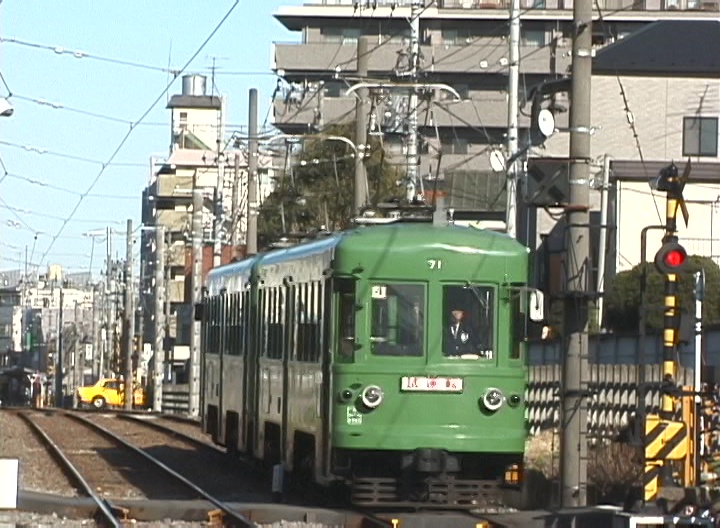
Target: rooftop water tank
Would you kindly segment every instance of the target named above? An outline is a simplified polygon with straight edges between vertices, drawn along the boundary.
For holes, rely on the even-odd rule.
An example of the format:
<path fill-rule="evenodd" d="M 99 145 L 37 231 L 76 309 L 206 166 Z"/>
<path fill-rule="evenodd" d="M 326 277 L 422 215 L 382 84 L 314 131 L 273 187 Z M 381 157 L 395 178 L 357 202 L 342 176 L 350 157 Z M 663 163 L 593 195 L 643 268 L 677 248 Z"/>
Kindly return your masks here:
<path fill-rule="evenodd" d="M 202 96 L 206 95 L 206 83 L 207 79 L 204 75 L 194 74 L 189 74 L 182 77 L 182 95 L 187 96 Z"/>

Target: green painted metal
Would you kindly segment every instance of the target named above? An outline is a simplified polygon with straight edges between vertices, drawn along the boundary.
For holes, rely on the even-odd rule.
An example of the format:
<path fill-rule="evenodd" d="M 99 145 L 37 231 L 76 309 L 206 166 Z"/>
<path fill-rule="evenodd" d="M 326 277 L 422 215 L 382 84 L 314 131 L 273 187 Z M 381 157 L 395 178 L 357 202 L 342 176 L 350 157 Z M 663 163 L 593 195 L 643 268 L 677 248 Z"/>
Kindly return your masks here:
<path fill-rule="evenodd" d="M 497 412 L 488 412 L 480 401 L 488 388 L 499 388 L 507 398 L 514 394 L 523 397 L 527 378 L 524 347 L 513 330 L 512 298 L 528 280 L 529 252 L 520 242 L 499 233 L 467 227 L 400 223 L 381 226 L 362 227 L 285 250 L 275 251 L 210 271 L 207 290 L 211 299 L 249 286 L 233 279 L 251 268 L 250 295 L 242 307 L 253 312 L 242 318 L 252 329 L 244 333 L 244 343 L 225 346 L 225 350 L 242 347 L 245 379 L 229 380 L 225 375 L 222 382 L 236 385 L 239 402 L 227 396 L 221 406 L 239 413 L 243 424 L 253 420 L 255 439 L 241 443 L 254 446 L 255 456 L 268 457 L 271 451 L 291 467 L 296 434 L 313 436 L 317 453 L 329 453 L 330 448 L 407 451 L 419 448 L 440 448 L 455 452 L 522 453 L 526 436 L 523 401 L 514 407 L 505 404 Z M 370 329 L 373 288 L 387 284 L 409 284 L 422 286 L 424 313 L 422 328 L 417 329 L 423 353 L 415 356 L 381 356 L 371 353 Z M 482 286 L 492 291 L 493 359 L 449 359 L 443 355 L 442 347 L 447 315 L 442 304 L 444 286 Z M 316 310 L 319 352 L 316 361 L 298 361 L 298 305 L 279 307 L 284 339 L 272 341 L 278 349 L 268 358 L 268 329 L 271 318 L 266 300 L 273 288 L 288 293 L 290 287 L 301 287 L 308 282 L 322 289 L 322 313 Z M 414 392 L 401 390 L 401 377 L 462 378 L 462 392 Z M 354 297 L 355 341 L 343 343 L 340 333 L 341 294 L 333 290 L 341 280 L 351 281 Z M 361 391 L 370 384 L 383 389 L 384 402 L 370 411 L 358 401 Z M 205 402 L 214 402 L 213 378 L 204 373 Z M 326 459 L 315 467 L 327 477 L 332 473 L 331 463 Z M 225 436 L 224 416 L 219 416 L 218 430 Z M 214 365 L 212 351 L 205 350 L 207 364 Z M 283 432 L 276 438 L 267 436 L 278 427 Z M 520 348 L 519 357 L 512 357 L 511 350 Z M 349 400 L 341 395 L 346 389 L 352 396 Z M 251 379 L 250 391 L 241 387 Z"/>

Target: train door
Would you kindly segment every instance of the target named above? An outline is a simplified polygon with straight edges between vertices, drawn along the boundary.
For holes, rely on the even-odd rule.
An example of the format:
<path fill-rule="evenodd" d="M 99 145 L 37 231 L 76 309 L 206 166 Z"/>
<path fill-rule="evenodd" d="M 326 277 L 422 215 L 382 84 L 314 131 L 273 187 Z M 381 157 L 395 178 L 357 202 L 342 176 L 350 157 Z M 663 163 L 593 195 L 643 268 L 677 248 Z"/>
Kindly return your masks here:
<path fill-rule="evenodd" d="M 333 296 L 332 279 L 327 279 L 318 284 L 321 289 L 319 297 L 320 305 L 319 309 L 320 339 L 320 357 L 323 382 L 321 388 L 321 409 L 319 415 L 321 425 L 320 440 L 317 452 L 316 471 L 324 476 L 329 476 L 330 470 L 331 437 L 330 430 L 332 422 L 332 376 L 333 330 L 332 323 L 334 316 L 332 300 Z"/>
<path fill-rule="evenodd" d="M 224 374 L 224 369 L 226 348 L 227 315 L 228 311 L 226 303 L 228 299 L 224 288 L 218 298 L 218 318 L 219 322 L 218 335 L 219 369 L 219 383 L 218 410 L 219 424 L 216 442 L 225 446 L 226 417 L 224 411 L 224 393 L 226 382 Z"/>
<path fill-rule="evenodd" d="M 234 451 L 242 448 L 241 441 L 243 427 L 242 422 L 244 403 L 244 366 L 243 362 L 244 350 L 240 335 L 242 331 L 241 318 L 241 292 L 234 292 L 226 296 L 225 307 L 223 350 L 222 389 L 222 405 L 221 410 L 224 426 L 222 433 L 229 451 Z"/>
<path fill-rule="evenodd" d="M 296 285 L 291 284 L 286 287 L 285 322 L 284 330 L 285 334 L 283 341 L 284 345 L 282 364 L 282 391 L 281 444 L 283 448 L 281 451 L 281 461 L 286 464 L 287 460 L 288 450 L 289 406 L 288 398 L 290 386 L 290 361 L 293 361 L 293 353 L 295 342 L 295 330 L 296 326 L 295 321 L 296 308 L 295 307 L 297 291 Z"/>
<path fill-rule="evenodd" d="M 270 397 L 265 394 L 267 390 L 266 370 L 263 357 L 266 353 L 268 342 L 268 322 L 269 298 L 268 291 L 260 281 L 258 285 L 256 306 L 251 315 L 254 319 L 251 356 L 254 369 L 252 374 L 254 388 L 251 414 L 254 418 L 252 430 L 247 430 L 253 447 L 253 454 L 258 458 L 264 458 L 264 422 L 267 411 L 266 407 L 271 405 L 265 401 Z"/>
<path fill-rule="evenodd" d="M 241 322 L 243 330 L 241 338 L 243 342 L 244 351 L 243 360 L 244 367 L 243 388 L 243 414 L 242 418 L 243 430 L 242 441 L 244 449 L 247 453 L 254 454 L 255 439 L 257 419 L 257 402 L 256 398 L 257 378 L 258 336 L 256 332 L 257 316 L 257 306 L 251 301 L 253 300 L 250 288 L 250 282 L 242 293 L 242 307 Z"/>
<path fill-rule="evenodd" d="M 218 437 L 219 421 L 220 365 L 219 334 L 220 330 L 219 311 L 220 296 L 213 296 L 208 298 L 203 313 L 204 338 L 203 351 L 205 369 L 203 374 L 205 379 L 204 386 L 205 391 L 204 406 L 204 430 L 211 435 L 215 443 Z"/>

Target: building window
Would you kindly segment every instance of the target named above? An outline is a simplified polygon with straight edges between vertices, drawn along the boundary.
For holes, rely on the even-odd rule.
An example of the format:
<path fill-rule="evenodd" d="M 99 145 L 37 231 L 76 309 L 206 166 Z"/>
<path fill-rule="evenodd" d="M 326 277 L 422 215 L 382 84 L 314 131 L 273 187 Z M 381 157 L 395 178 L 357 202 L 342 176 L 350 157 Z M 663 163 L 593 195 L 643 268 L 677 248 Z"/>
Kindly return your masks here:
<path fill-rule="evenodd" d="M 467 139 L 461 138 L 452 138 L 454 139 L 443 141 L 442 147 L 444 154 L 457 154 L 464 155 L 468 154 L 468 143 Z"/>
<path fill-rule="evenodd" d="M 362 29 L 360 28 L 327 27 L 322 29 L 322 33 L 324 36 L 326 42 L 339 42 L 345 44 L 357 43 L 357 41 L 362 34 Z"/>
<path fill-rule="evenodd" d="M 522 45 L 530 47 L 541 47 L 545 46 L 547 34 L 545 30 L 524 30 L 522 36 Z"/>
<path fill-rule="evenodd" d="M 718 153 L 718 118 L 714 117 L 685 117 L 683 120 L 683 156 L 700 156 L 715 157 Z"/>

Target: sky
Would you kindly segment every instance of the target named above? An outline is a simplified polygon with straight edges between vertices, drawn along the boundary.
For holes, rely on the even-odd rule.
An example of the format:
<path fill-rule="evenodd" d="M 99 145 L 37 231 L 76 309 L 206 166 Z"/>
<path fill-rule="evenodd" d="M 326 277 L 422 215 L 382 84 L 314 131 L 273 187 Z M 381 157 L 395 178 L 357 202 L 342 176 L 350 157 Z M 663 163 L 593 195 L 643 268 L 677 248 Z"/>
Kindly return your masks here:
<path fill-rule="evenodd" d="M 258 88 L 260 126 L 265 119 L 276 80 L 270 69 L 272 42 L 300 41 L 299 33 L 287 31 L 272 15 L 280 6 L 301 5 L 304 0 L 125 0 L 0 0 L 0 72 L 5 83 L 0 83 L 0 94 L 14 106 L 14 115 L 0 119 L 0 270 L 23 268 L 27 259 L 31 268 L 43 273 L 49 264 L 60 264 L 68 272 L 92 271 L 98 276 L 104 265 L 105 239 L 97 235 L 109 227 L 119 233 L 114 238 L 115 254 L 124 259 L 127 219 L 140 226 L 141 194 L 150 177 L 150 157 L 167 157 L 170 143 L 170 111 L 166 109 L 168 96 L 181 93 L 181 74 L 200 73 L 208 75 L 208 91 L 214 62 L 216 90 L 227 97 L 227 124 L 246 126 L 248 89 Z M 165 70 L 180 70 L 196 55 L 176 80 Z M 135 243 L 136 260 L 140 244 Z M 218 26 L 217 32 L 202 46 Z"/>

